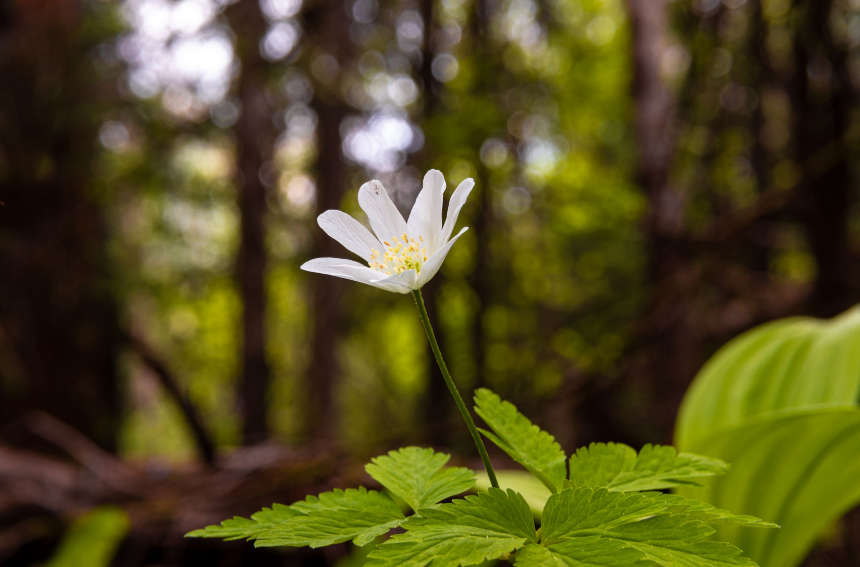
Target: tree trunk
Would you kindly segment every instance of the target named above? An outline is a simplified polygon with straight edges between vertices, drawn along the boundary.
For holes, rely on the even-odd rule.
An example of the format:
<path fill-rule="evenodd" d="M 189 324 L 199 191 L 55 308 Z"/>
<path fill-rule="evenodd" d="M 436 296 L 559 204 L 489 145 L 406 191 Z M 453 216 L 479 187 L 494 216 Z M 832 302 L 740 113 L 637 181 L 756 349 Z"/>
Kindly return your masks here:
<path fill-rule="evenodd" d="M 689 270 L 689 264 L 681 236 L 685 227 L 685 206 L 683 194 L 672 186 L 669 177 L 675 142 L 675 102 L 661 75 L 660 68 L 664 48 L 667 44 L 667 7 L 664 1 L 628 0 L 633 43 L 633 78 L 632 93 L 635 105 L 635 129 L 638 145 L 636 180 L 648 198 L 649 210 L 645 223 L 645 229 L 649 258 L 649 277 L 652 288 L 650 300 L 640 324 L 640 334 L 643 344 L 636 356 L 633 371 L 652 395 L 662 420 L 658 425 L 665 434 L 669 432 L 683 391 L 696 372 L 699 362 L 699 342 L 689 326 L 689 298 L 677 297 Z"/>
<path fill-rule="evenodd" d="M 94 200 L 91 166 L 95 155 L 101 105 L 106 105 L 104 83 L 97 77 L 86 54 L 95 46 L 83 43 L 78 30 L 81 6 L 75 1 L 18 2 L 9 6 L 0 25 L 0 153 L 0 339 L 0 427 L 40 408 L 78 429 L 105 449 L 114 450 L 119 421 L 117 354 L 119 346 L 116 305 L 104 272 L 106 260 L 104 224 L 99 206 Z"/>
<path fill-rule="evenodd" d="M 266 97 L 266 81 L 267 63 L 261 56 L 258 46 L 266 31 L 266 22 L 257 1 L 243 0 L 228 8 L 228 18 L 237 38 L 237 46 L 241 69 L 237 92 L 241 105 L 241 113 L 235 125 L 238 158 L 237 181 L 240 215 L 240 246 L 236 271 L 242 302 L 242 334 L 240 395 L 243 424 L 243 442 L 250 445 L 268 437 L 266 398 L 270 379 L 270 369 L 266 354 L 266 291 L 265 282 L 267 263 L 265 234 L 266 189 L 259 174 L 263 165 L 271 159 L 275 131 L 272 122 L 273 110 Z"/>
<path fill-rule="evenodd" d="M 797 160 L 803 171 L 798 189 L 801 212 L 817 264 L 817 273 L 809 307 L 811 313 L 821 316 L 833 316 L 847 309 L 858 298 L 850 283 L 851 255 L 848 236 L 848 215 L 850 208 L 851 182 L 848 151 L 844 139 L 849 123 L 849 112 L 853 97 L 846 64 L 847 52 L 834 42 L 829 30 L 828 20 L 832 6 L 831 0 L 799 1 L 795 6 L 806 16 L 796 19 L 804 26 L 795 31 L 795 71 L 792 97 Z M 812 84 L 809 74 L 818 75 L 817 84 Z"/>
<path fill-rule="evenodd" d="M 313 323 L 311 343 L 312 357 L 307 376 L 310 397 L 307 415 L 307 428 L 316 441 L 331 442 L 336 425 L 333 402 L 340 372 L 337 352 L 342 323 L 342 305 L 340 300 L 344 287 L 344 280 L 331 277 L 315 277 L 312 286 L 312 311 L 309 318 Z M 332 85 L 316 84 L 312 105 L 318 117 L 317 135 L 318 153 L 316 168 L 316 215 L 331 209 L 339 209 L 344 192 L 347 172 L 341 148 L 340 126 L 349 109 L 341 99 L 339 78 Z M 314 7 L 314 11 L 307 16 L 309 33 L 320 50 L 334 57 L 343 69 L 349 47 L 348 18 L 342 3 L 335 0 L 326 0 Z M 342 247 L 316 226 L 311 257 L 336 257 L 344 252 Z"/>

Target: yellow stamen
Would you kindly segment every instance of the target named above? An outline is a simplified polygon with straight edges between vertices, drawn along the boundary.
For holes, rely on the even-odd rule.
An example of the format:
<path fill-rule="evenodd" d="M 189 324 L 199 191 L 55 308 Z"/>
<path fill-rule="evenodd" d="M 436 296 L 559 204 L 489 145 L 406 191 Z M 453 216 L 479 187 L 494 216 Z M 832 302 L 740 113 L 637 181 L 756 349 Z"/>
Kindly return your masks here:
<path fill-rule="evenodd" d="M 409 237 L 407 233 L 403 233 L 402 237 L 392 236 L 390 241 L 383 241 L 388 250 L 383 253 L 385 263 L 379 261 L 380 252 L 372 248 L 369 265 L 373 269 L 389 275 L 393 273 L 400 274 L 409 270 L 420 272 L 422 266 L 428 259 L 427 248 L 421 248 L 414 237 Z M 424 242 L 423 236 L 418 236 L 418 241 Z"/>

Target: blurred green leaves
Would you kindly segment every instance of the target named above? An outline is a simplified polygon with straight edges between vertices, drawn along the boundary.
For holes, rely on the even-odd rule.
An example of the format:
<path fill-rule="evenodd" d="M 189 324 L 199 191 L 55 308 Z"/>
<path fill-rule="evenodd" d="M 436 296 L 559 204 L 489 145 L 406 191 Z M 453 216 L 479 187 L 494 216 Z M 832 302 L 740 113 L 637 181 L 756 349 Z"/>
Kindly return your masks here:
<path fill-rule="evenodd" d="M 118 546 L 129 530 L 130 524 L 127 514 L 121 509 L 113 506 L 104 506 L 95 509 L 74 521 L 64 534 L 57 549 L 44 567 L 108 567 Z"/>

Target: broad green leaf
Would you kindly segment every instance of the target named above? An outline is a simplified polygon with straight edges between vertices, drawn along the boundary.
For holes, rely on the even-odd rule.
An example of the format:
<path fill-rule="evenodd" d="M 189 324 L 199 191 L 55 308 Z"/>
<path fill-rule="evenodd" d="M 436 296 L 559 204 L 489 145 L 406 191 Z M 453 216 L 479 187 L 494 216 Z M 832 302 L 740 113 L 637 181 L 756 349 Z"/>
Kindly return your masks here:
<path fill-rule="evenodd" d="M 629 446 L 618 443 L 593 443 L 587 448 L 580 448 L 570 459 L 570 481 L 575 486 L 604 486 L 614 491 L 626 492 L 656 490 L 690 485 L 700 486 L 693 478 L 724 474 L 728 468 L 727 464 L 719 460 L 687 453 L 677 454 L 674 448 L 670 446 L 645 445 L 638 454 Z"/>
<path fill-rule="evenodd" d="M 304 514 L 272 527 L 257 538 L 255 545 L 259 547 L 288 546 L 302 546 L 319 547 L 352 540 L 360 547 L 402 523 L 405 517 L 395 502 L 388 495 L 360 488 L 343 490 L 336 489 L 332 492 L 321 494 L 319 498 L 309 497 L 305 501 L 294 504 L 293 508 L 301 510 Z"/>
<path fill-rule="evenodd" d="M 535 563 L 523 561 L 516 564 L 526 567 L 548 565 L 581 565 L 583 560 L 599 565 L 631 565 L 642 559 L 666 567 L 705 567 L 754 566 L 753 561 L 741 556 L 741 550 L 729 544 L 703 541 L 715 532 L 702 522 L 691 520 L 682 515 L 665 514 L 666 503 L 643 494 L 611 492 L 604 488 L 579 487 L 566 489 L 550 497 L 544 511 L 542 529 L 542 544 L 550 552 L 549 556 L 530 551 L 525 555 L 534 554 Z M 631 550 L 640 553 L 637 560 Z"/>
<path fill-rule="evenodd" d="M 430 448 L 407 447 L 376 458 L 365 467 L 369 475 L 386 488 L 404 501 L 414 510 L 436 504 L 449 497 L 460 494 L 472 488 L 475 483 L 475 475 L 471 470 L 463 468 L 443 468 L 449 459 L 449 455 L 435 452 Z"/>
<path fill-rule="evenodd" d="M 733 527 L 718 527 L 719 537 L 737 544 L 764 567 L 793 567 L 800 564 L 824 528 L 860 501 L 860 409 L 856 405 L 860 391 L 860 308 L 856 307 L 830 321 L 801 318 L 778 321 L 753 330 L 729 343 L 706 364 L 695 380 L 682 405 L 675 431 L 679 449 L 720 457 L 733 465 L 726 477 L 705 480 L 706 491 L 683 490 L 683 494 L 706 501 L 735 513 L 754 515 L 782 525 L 779 531 L 743 531 Z"/>
<path fill-rule="evenodd" d="M 670 514 L 683 515 L 690 520 L 697 520 L 709 525 L 754 527 L 755 528 L 780 528 L 777 524 L 766 522 L 757 517 L 746 515 L 736 515 L 726 510 L 718 509 L 712 505 L 701 501 L 688 499 L 676 494 L 650 493 L 644 494 L 667 504 L 665 512 Z"/>
<path fill-rule="evenodd" d="M 496 469 L 495 472 L 500 488 L 504 490 L 511 489 L 523 496 L 531 509 L 536 520 L 540 519 L 546 502 L 551 493 L 545 485 L 529 472 L 520 470 L 502 470 Z M 476 489 L 485 492 L 492 486 L 486 472 L 477 472 Z"/>
<path fill-rule="evenodd" d="M 792 408 L 796 409 L 827 405 L 854 405 L 860 397 L 860 307 L 855 307 L 831 321 L 803 318 L 784 319 L 758 327 L 731 341 L 713 356 L 698 374 L 686 395 L 680 410 L 676 430 L 676 445 L 685 451 L 721 429 L 740 423 L 745 419 Z"/>
<path fill-rule="evenodd" d="M 709 479 L 705 489 L 684 490 L 683 494 L 741 514 L 751 514 L 780 524 L 781 530 L 741 530 L 736 527 L 718 527 L 718 537 L 734 543 L 765 567 L 792 567 L 800 564 L 814 544 L 822 530 L 860 502 L 860 410 L 851 408 L 796 411 L 779 416 L 769 417 L 722 432 L 698 447 L 733 463 L 732 469 L 725 477 Z"/>
<path fill-rule="evenodd" d="M 566 455 L 553 436 L 534 425 L 525 416 L 518 412 L 514 405 L 500 399 L 496 394 L 486 389 L 478 389 L 475 394 L 476 411 L 493 432 L 481 431 L 512 458 L 538 477 L 553 492 L 561 489 L 566 476 Z"/>
<path fill-rule="evenodd" d="M 450 567 L 472 565 L 510 553 L 527 543 L 536 543 L 536 532 L 531 512 L 523 497 L 511 490 L 506 492 L 492 487 L 489 492 L 471 496 L 432 508 L 420 510 L 420 516 L 411 516 L 402 526 L 407 533 L 395 535 L 372 552 L 366 567 L 423 567 L 429 564 L 435 567 Z"/>
<path fill-rule="evenodd" d="M 188 533 L 185 537 L 219 538 L 228 541 L 243 539 L 248 540 L 253 540 L 267 532 L 277 524 L 281 524 L 294 517 L 303 515 L 303 512 L 281 504 L 274 504 L 271 509 L 266 507 L 249 518 L 237 517 L 223 521 L 220 525 L 214 525 Z"/>

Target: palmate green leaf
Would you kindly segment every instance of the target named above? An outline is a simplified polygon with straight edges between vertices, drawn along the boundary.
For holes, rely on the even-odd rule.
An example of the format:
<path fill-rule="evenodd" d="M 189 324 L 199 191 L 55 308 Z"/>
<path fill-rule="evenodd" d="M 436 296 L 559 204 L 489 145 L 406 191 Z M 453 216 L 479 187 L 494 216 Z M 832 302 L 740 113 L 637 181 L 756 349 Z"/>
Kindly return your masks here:
<path fill-rule="evenodd" d="M 700 567 L 755 566 L 754 562 L 741 556 L 741 550 L 729 544 L 705 541 L 715 531 L 703 523 L 684 516 L 666 513 L 667 503 L 644 494 L 611 492 L 605 488 L 578 487 L 565 489 L 549 498 L 543 515 L 541 551 L 531 546 L 518 553 L 516 565 L 520 567 L 532 567 L 596 565 L 659 565 L 665 567 Z"/>
<path fill-rule="evenodd" d="M 511 489 L 523 496 L 530 507 L 536 520 L 540 520 L 545 504 L 551 493 L 545 485 L 529 472 L 521 470 L 504 470 L 496 469 L 495 472 L 500 488 L 504 490 Z M 486 492 L 491 486 L 488 475 L 484 472 L 478 472 L 475 489 Z"/>
<path fill-rule="evenodd" d="M 476 411 L 493 432 L 480 431 L 511 457 L 540 479 L 553 492 L 560 490 L 567 475 L 565 454 L 553 436 L 534 425 L 525 416 L 518 412 L 514 405 L 500 399 L 498 395 L 486 389 L 478 389 L 475 394 Z"/>
<path fill-rule="evenodd" d="M 611 492 L 604 488 L 579 487 L 566 489 L 548 499 L 542 518 L 542 544 L 548 545 L 576 537 L 601 534 L 608 530 L 664 512 L 667 504 L 656 499 L 638 494 L 630 494 Z"/>
<path fill-rule="evenodd" d="M 614 491 L 626 492 L 656 490 L 685 486 L 701 486 L 694 478 L 726 474 L 729 465 L 720 460 L 687 453 L 677 454 L 672 446 L 645 445 L 638 454 L 629 446 L 618 443 L 593 443 L 587 448 L 580 448 L 570 459 L 570 482 L 576 486 L 604 486 Z"/>
<path fill-rule="evenodd" d="M 783 320 L 756 328 L 727 344 L 703 367 L 683 402 L 675 430 L 680 449 L 716 456 L 733 464 L 725 477 L 705 481 L 707 489 L 682 493 L 737 513 L 757 515 L 782 525 L 779 531 L 750 531 L 718 526 L 718 537 L 737 544 L 764 567 L 793 567 L 800 564 L 824 528 L 860 502 L 860 408 L 856 405 L 860 391 L 860 308 L 856 307 L 829 321 L 801 318 Z"/>
<path fill-rule="evenodd" d="M 265 508 L 251 516 L 251 518 L 236 517 L 224 521 L 219 525 L 214 525 L 188 533 L 185 537 L 216 538 L 227 541 L 238 540 L 253 540 L 267 532 L 277 524 L 281 524 L 292 518 L 302 515 L 302 512 L 281 504 L 274 504 L 272 508 Z"/>
<path fill-rule="evenodd" d="M 515 565 L 521 567 L 647 567 L 655 564 L 643 559 L 643 555 L 640 551 L 627 546 L 625 542 L 603 538 L 599 536 L 592 536 L 579 538 L 553 545 L 551 549 L 538 544 L 530 544 L 517 551 Z"/>
<path fill-rule="evenodd" d="M 387 495 L 374 491 L 361 488 L 342 490 L 336 489 L 332 492 L 321 494 L 318 498 L 310 496 L 303 502 L 295 503 L 292 507 L 305 513 L 277 525 L 258 537 L 255 544 L 258 547 L 289 546 L 302 546 L 319 547 L 352 540 L 358 546 L 364 545 L 402 523 L 406 518 L 395 502 Z"/>
<path fill-rule="evenodd" d="M 436 504 L 447 498 L 467 491 L 475 485 L 475 473 L 467 468 L 443 468 L 450 458 L 448 454 L 438 453 L 429 448 L 407 447 L 376 458 L 365 467 L 369 475 L 386 488 L 404 501 L 414 510 Z"/>
<path fill-rule="evenodd" d="M 336 489 L 332 492 L 324 493 L 318 497 L 312 496 L 288 506 L 276 504 L 253 515 L 250 519 L 238 517 L 224 521 L 221 525 L 208 527 L 190 532 L 186 537 L 220 538 L 227 540 L 247 539 L 256 541 L 257 547 L 286 546 L 305 546 L 318 547 L 353 540 L 358 545 L 363 545 L 402 523 L 405 517 L 395 502 L 385 494 L 363 488 L 342 490 Z"/>
<path fill-rule="evenodd" d="M 780 528 L 777 524 L 764 521 L 754 516 L 733 514 L 726 510 L 718 509 L 706 502 L 688 499 L 676 494 L 650 493 L 643 494 L 666 503 L 666 513 L 677 515 L 683 515 L 689 520 L 696 520 L 712 526 L 730 526 L 764 528 Z"/>
<path fill-rule="evenodd" d="M 366 567 L 450 567 L 472 565 L 510 553 L 527 543 L 536 543 L 537 539 L 532 513 L 523 497 L 511 490 L 506 492 L 492 487 L 488 493 L 483 493 L 436 507 L 420 510 L 420 516 L 412 516 L 402 526 L 407 533 L 395 535 L 372 552 Z"/>

